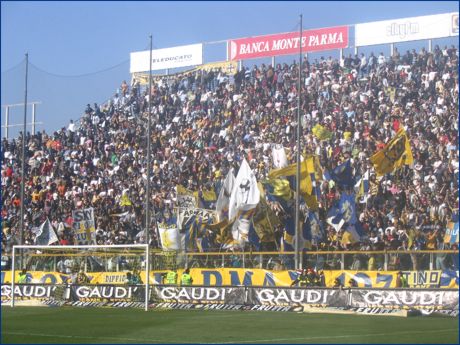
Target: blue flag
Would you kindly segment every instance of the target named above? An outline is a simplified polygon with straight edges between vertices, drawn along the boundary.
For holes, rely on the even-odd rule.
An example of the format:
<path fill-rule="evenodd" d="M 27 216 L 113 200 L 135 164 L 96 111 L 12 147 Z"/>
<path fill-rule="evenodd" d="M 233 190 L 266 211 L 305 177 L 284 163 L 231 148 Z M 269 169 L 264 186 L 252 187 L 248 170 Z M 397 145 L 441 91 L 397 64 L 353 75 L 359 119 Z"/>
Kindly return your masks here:
<path fill-rule="evenodd" d="M 311 234 L 311 238 L 314 244 L 317 244 L 324 240 L 325 236 L 325 232 L 323 228 L 322 224 L 319 219 L 318 213 L 313 211 L 309 210 L 308 219 Z"/>
<path fill-rule="evenodd" d="M 342 191 L 341 198 L 338 203 L 338 207 L 343 216 L 342 216 L 345 223 L 351 224 L 355 224 L 357 222 L 356 209 L 355 198 L 355 194 L 353 193 L 349 194 L 345 192 L 343 192 Z"/>
<path fill-rule="evenodd" d="M 352 173 L 352 170 L 350 160 L 347 160 L 347 161 L 338 166 L 332 170 L 329 174 L 330 178 L 339 186 L 349 188 L 353 188 L 355 184 L 355 179 Z"/>
<path fill-rule="evenodd" d="M 355 195 L 342 192 L 340 200 L 328 211 L 327 218 L 327 223 L 334 227 L 336 231 L 339 231 L 342 226 L 346 223 L 350 225 L 354 225 L 357 221 L 356 212 Z"/>
<path fill-rule="evenodd" d="M 341 228 L 345 222 L 343 213 L 340 209 L 337 203 L 336 205 L 332 206 L 328 212 L 327 217 L 327 223 L 331 225 L 338 232 Z"/>
<path fill-rule="evenodd" d="M 358 220 L 355 224 L 349 224 L 346 229 L 353 237 L 355 241 L 361 241 L 362 239 L 365 235 L 364 229 L 363 229 L 361 224 Z"/>

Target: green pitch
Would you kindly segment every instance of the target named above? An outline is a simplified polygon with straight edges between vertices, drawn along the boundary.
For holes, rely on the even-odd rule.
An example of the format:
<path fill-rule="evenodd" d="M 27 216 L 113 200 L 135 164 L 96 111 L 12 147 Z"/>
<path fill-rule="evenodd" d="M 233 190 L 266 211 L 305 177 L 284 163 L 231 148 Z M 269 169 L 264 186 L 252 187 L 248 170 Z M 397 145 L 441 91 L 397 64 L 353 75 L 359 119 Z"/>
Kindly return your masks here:
<path fill-rule="evenodd" d="M 442 317 L 408 317 L 337 315 L 270 312 L 215 311 L 182 310 L 154 311 L 147 312 L 137 309 L 51 308 L 47 307 L 18 307 L 14 309 L 2 307 L 2 324 L 1 343 L 222 343 L 226 344 L 241 343 L 247 344 L 256 343 L 459 343 L 459 331 L 458 318 Z"/>

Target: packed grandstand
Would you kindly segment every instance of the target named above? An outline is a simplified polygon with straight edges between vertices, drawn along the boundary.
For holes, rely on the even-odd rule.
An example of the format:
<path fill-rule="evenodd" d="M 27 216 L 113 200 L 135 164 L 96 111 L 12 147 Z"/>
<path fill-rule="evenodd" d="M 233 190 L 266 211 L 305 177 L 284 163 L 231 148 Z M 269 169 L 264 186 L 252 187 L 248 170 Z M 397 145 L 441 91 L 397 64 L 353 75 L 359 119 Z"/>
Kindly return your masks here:
<path fill-rule="evenodd" d="M 145 243 L 146 148 L 150 96 L 152 122 L 151 190 L 153 215 L 149 234 L 152 248 L 183 250 L 190 252 L 249 251 L 293 251 L 295 238 L 295 175 L 285 172 L 296 163 L 296 139 L 299 63 L 290 64 L 260 65 L 229 72 L 216 68 L 209 71 L 201 69 L 170 75 L 154 76 L 151 96 L 147 84 L 135 79 L 130 83 L 123 81 L 114 96 L 105 104 L 88 104 L 80 119 L 51 133 L 26 134 L 25 228 L 23 244 L 35 244 L 37 234 L 47 218 L 56 231 L 59 245 L 88 243 L 101 245 Z M 377 54 L 348 56 L 339 61 L 330 57 L 312 61 L 304 58 L 302 65 L 301 130 L 302 160 L 315 166 L 304 178 L 308 180 L 301 206 L 302 249 L 327 251 L 348 250 L 414 250 L 457 249 L 457 243 L 445 239 L 446 229 L 458 220 L 458 47 L 436 47 L 430 52 L 424 49 L 402 53 L 395 49 L 392 56 Z M 14 140 L 2 139 L 2 253 L 10 254 L 12 246 L 19 243 L 20 223 L 21 149 L 22 134 Z M 236 176 L 244 160 L 248 163 L 258 184 L 260 202 L 252 211 L 237 215 L 247 220 L 247 227 L 230 221 L 222 222 L 222 210 L 216 211 L 216 205 L 224 187 L 224 182 L 231 171 Z M 412 161 L 386 173 L 377 173 L 378 164 L 369 159 L 402 132 L 410 143 Z M 82 242 L 79 236 L 75 210 L 91 210 L 95 230 Z M 434 268 L 458 270 L 458 255 L 443 255 Z M 357 269 L 381 270 L 377 261 L 369 267 L 357 257 Z M 162 234 L 171 229 L 178 232 L 168 240 Z M 8 256 L 3 256 L 1 268 L 9 268 Z M 348 200 L 350 216 L 342 208 L 344 201 Z"/>

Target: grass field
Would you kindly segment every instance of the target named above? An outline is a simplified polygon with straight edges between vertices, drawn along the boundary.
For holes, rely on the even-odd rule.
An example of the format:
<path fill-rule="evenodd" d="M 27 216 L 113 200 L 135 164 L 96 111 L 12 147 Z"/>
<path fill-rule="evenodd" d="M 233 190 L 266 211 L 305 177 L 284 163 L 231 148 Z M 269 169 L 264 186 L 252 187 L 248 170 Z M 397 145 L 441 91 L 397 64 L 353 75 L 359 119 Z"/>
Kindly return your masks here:
<path fill-rule="evenodd" d="M 412 317 L 340 315 L 288 313 L 276 312 L 206 311 L 191 310 L 145 311 L 136 309 L 51 308 L 43 307 L 20 307 L 13 309 L 2 306 L 2 324 L 1 343 L 204 343 L 243 344 L 261 343 L 459 343 L 459 331 L 458 318 L 442 317 Z"/>

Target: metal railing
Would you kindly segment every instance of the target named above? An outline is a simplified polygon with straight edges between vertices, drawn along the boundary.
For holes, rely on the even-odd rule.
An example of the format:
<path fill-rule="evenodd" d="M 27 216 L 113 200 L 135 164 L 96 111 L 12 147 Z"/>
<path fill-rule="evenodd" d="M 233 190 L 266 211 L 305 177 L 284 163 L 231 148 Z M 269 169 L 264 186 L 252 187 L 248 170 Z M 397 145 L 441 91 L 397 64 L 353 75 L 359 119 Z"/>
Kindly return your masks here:
<path fill-rule="evenodd" d="M 414 270 L 440 270 L 451 269 L 458 270 L 459 250 L 408 251 L 329 251 L 307 252 L 303 254 L 303 268 L 314 268 L 318 270 L 371 270 L 375 271 Z M 257 268 L 275 270 L 295 269 L 294 260 L 294 252 L 238 252 L 204 253 L 187 253 L 162 252 L 153 254 L 152 261 L 153 265 L 152 269 L 159 270 L 173 268 Z"/>
<path fill-rule="evenodd" d="M 406 271 L 459 269 L 459 250 L 391 251 L 319 251 L 304 252 L 302 258 L 303 268 L 314 268 L 318 270 L 351 270 L 390 271 L 401 270 Z M 256 268 L 277 271 L 295 269 L 294 258 L 294 252 L 225 252 L 203 253 L 190 253 L 157 251 L 150 254 L 150 270 L 166 270 L 172 268 L 182 269 L 187 268 Z M 145 255 L 127 252 L 123 253 L 104 253 L 100 255 L 96 253 L 74 253 L 70 254 L 64 252 L 51 255 L 30 255 L 25 262 L 28 270 L 60 271 L 71 262 L 73 268 L 81 269 L 87 272 L 118 272 L 136 269 L 142 269 L 145 261 Z M 3 267 L 2 270 L 8 270 L 12 267 Z"/>

